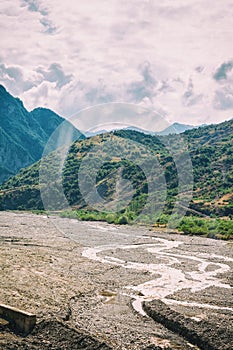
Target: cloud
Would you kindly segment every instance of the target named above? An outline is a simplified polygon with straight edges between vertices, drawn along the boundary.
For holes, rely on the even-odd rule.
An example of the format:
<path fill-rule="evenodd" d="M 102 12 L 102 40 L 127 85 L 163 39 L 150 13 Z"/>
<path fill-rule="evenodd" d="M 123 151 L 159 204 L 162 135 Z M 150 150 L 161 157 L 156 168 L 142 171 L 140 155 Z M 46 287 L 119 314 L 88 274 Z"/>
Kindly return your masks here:
<path fill-rule="evenodd" d="M 52 34 L 54 34 L 55 33 L 57 29 L 52 23 L 50 20 L 44 17 L 44 18 L 41 19 L 40 22 L 43 26 L 45 29 L 45 33 Z"/>
<path fill-rule="evenodd" d="M 31 88 L 36 85 L 31 81 L 29 80 L 25 80 L 24 77 L 22 69 L 18 67 L 14 66 L 9 66 L 7 67 L 4 63 L 0 63 L 0 79 L 2 82 L 11 92 L 15 94 L 19 94 L 26 91 L 31 89 Z"/>
<path fill-rule="evenodd" d="M 201 72 L 205 69 L 204 68 L 203 66 L 198 66 L 194 69 L 199 73 L 203 73 Z"/>
<path fill-rule="evenodd" d="M 228 85 L 216 91 L 213 103 L 214 107 L 215 108 L 217 109 L 226 111 L 227 110 L 233 109 L 233 85 Z"/>
<path fill-rule="evenodd" d="M 202 100 L 203 96 L 202 94 L 195 94 L 194 90 L 194 86 L 192 80 L 193 79 L 190 79 L 188 85 L 187 89 L 183 95 L 182 98 L 182 102 L 184 106 L 189 107 L 190 107 L 198 103 Z"/>
<path fill-rule="evenodd" d="M 189 4 L 183 5 L 179 5 L 179 3 L 175 4 L 175 3 L 166 5 L 166 1 L 164 5 L 163 3 L 159 5 L 158 6 L 158 11 L 159 15 L 169 19 L 170 20 L 179 20 L 183 17 L 186 16 L 190 17 L 191 13 L 193 10 L 193 9 Z"/>
<path fill-rule="evenodd" d="M 16 67 L 8 67 L 8 68 L 3 64 L 0 65 L 0 70 L 2 77 L 7 79 L 22 80 L 23 76 L 23 74 L 20 68 Z"/>
<path fill-rule="evenodd" d="M 92 105 L 106 103 L 113 102 L 114 100 L 114 96 L 109 92 L 105 90 L 107 89 L 102 86 L 95 86 L 97 87 L 89 86 L 89 89 L 87 85 L 86 93 L 85 91 L 85 96 L 87 103 L 87 105 Z"/>
<path fill-rule="evenodd" d="M 155 97 L 155 88 L 157 84 L 157 82 L 152 71 L 150 63 L 148 61 L 143 63 L 143 64 L 139 66 L 139 70 L 142 77 L 143 78 L 139 80 L 131 83 L 127 89 L 127 92 L 131 98 L 134 103 L 139 102 L 144 99 L 146 98 L 151 99 L 154 95 Z"/>
<path fill-rule="evenodd" d="M 34 12 L 39 14 L 41 18 L 40 17 L 39 21 L 45 29 L 44 32 L 48 34 L 53 34 L 55 33 L 57 29 L 56 27 L 49 18 L 49 13 L 45 6 L 44 6 L 40 0 L 21 0 L 22 6 L 23 7 L 27 7 L 28 11 L 30 12 Z"/>
<path fill-rule="evenodd" d="M 213 76 L 213 78 L 217 81 L 222 80 L 226 80 L 228 77 L 229 71 L 230 73 L 233 68 L 233 60 L 227 62 L 225 62 L 220 65 L 217 69 Z"/>
<path fill-rule="evenodd" d="M 213 102 L 213 107 L 218 110 L 221 110 L 225 112 L 228 110 L 232 110 L 233 108 L 233 60 L 228 60 L 221 64 L 216 70 L 213 76 L 214 79 L 218 84 L 217 88 L 214 95 Z"/>
<path fill-rule="evenodd" d="M 32 12 L 38 12 L 43 16 L 47 16 L 48 14 L 48 12 L 41 6 L 41 2 L 38 0 L 21 0 L 22 4 L 22 6 L 27 6 L 28 10 Z"/>
<path fill-rule="evenodd" d="M 38 73 L 41 75 L 42 75 L 43 79 L 42 80 L 54 83 L 56 83 L 56 88 L 61 88 L 65 85 L 71 82 L 72 78 L 72 74 L 68 75 L 65 74 L 62 69 L 61 65 L 57 63 L 52 63 L 47 70 L 41 67 L 37 68 L 36 71 Z"/>
<path fill-rule="evenodd" d="M 0 81 L 7 86 L 8 90 L 22 98 L 29 109 L 39 106 L 47 106 L 64 115 L 68 115 L 82 108 L 105 102 L 122 101 L 144 105 L 155 109 L 160 104 L 162 109 L 176 121 L 192 123 L 198 123 L 206 118 L 211 122 L 232 117 L 231 112 L 231 89 L 226 87 L 232 85 L 230 66 L 233 62 L 229 59 L 231 53 L 232 31 L 232 1 L 216 2 L 210 6 L 210 1 L 203 2 L 194 0 L 186 1 L 175 1 L 165 0 L 161 2 L 142 0 L 92 0 L 83 2 L 72 0 L 63 1 L 51 0 L 0 0 L 1 62 Z"/>

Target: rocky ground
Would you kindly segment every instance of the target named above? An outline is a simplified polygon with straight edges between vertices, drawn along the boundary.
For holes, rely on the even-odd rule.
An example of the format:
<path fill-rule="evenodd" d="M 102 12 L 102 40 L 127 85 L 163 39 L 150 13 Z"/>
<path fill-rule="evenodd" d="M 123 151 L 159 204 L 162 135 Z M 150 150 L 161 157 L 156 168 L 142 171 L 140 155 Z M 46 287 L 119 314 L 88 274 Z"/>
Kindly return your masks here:
<path fill-rule="evenodd" d="M 0 326 L 0 349 L 102 349 L 126 350 L 167 349 L 232 349 L 232 343 L 232 288 L 232 243 L 196 237 L 190 237 L 151 230 L 142 227 L 116 226 L 100 223 L 91 223 L 23 213 L 0 212 L 0 259 L 1 269 L 0 302 L 37 314 L 37 325 L 31 334 L 26 337 L 14 334 L 7 326 Z M 205 343 L 197 341 L 179 329 L 179 322 L 192 328 Z M 216 327 L 223 331 L 215 346 Z M 153 299 L 162 300 L 162 304 L 150 304 Z M 169 318 L 178 322 L 173 326 L 169 326 Z M 143 302 L 145 310 L 139 308 Z M 153 308 L 152 314 L 148 308 Z M 156 319 L 155 314 L 161 316 Z"/>

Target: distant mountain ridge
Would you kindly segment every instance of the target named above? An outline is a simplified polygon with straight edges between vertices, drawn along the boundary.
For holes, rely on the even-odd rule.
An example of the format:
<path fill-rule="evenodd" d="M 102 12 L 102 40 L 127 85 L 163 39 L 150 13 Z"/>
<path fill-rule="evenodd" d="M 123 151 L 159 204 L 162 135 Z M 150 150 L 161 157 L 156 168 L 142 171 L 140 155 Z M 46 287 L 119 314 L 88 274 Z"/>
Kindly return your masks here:
<path fill-rule="evenodd" d="M 81 133 L 76 129 L 67 121 L 49 109 L 41 108 L 37 108 L 30 112 L 27 111 L 20 99 L 14 97 L 0 84 L 0 168 L 0 183 L 7 179 L 12 175 L 16 174 L 19 170 L 33 163 L 41 158 L 45 146 L 53 132 L 63 121 L 66 127 L 73 131 L 73 140 L 80 138 Z"/>
<path fill-rule="evenodd" d="M 198 126 L 182 124 L 182 123 L 175 122 L 163 130 L 162 131 L 154 132 L 140 128 L 132 126 L 130 126 L 122 129 L 125 130 L 131 130 L 140 132 L 145 134 L 152 135 L 160 135 L 179 134 L 185 132 L 185 131 L 197 128 L 204 126 L 206 126 L 205 124 L 199 125 Z M 92 132 L 88 131 L 84 133 L 86 137 L 90 137 L 94 136 L 108 132 L 107 130 L 99 130 Z"/>
<path fill-rule="evenodd" d="M 185 132 L 185 131 L 195 129 L 206 125 L 193 126 L 195 125 L 188 125 L 175 122 L 176 123 L 174 123 L 162 131 L 156 134 L 162 135 L 177 134 L 179 134 Z"/>

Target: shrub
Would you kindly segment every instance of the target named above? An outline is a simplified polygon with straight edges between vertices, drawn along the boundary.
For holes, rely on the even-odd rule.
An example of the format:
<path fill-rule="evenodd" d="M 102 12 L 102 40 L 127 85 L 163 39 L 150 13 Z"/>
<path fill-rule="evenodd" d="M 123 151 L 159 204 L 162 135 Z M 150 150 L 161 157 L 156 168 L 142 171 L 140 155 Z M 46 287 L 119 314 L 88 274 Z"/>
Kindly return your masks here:
<path fill-rule="evenodd" d="M 121 215 L 123 216 L 120 216 L 118 220 L 118 224 L 128 224 L 128 219 L 125 215 Z"/>
<path fill-rule="evenodd" d="M 106 216 L 106 220 L 109 224 L 114 223 L 115 223 L 116 219 L 116 216 L 113 214 L 107 214 Z"/>

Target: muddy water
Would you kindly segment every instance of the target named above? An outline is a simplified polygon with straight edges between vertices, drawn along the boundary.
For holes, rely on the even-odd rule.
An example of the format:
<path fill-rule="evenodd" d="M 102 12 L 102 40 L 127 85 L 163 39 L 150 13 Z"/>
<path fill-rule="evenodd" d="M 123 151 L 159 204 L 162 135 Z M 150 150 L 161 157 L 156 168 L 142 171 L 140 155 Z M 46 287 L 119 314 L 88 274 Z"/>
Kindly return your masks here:
<path fill-rule="evenodd" d="M 154 242 L 149 244 L 121 245 L 104 245 L 92 248 L 87 248 L 83 251 L 83 255 L 87 258 L 105 263 L 117 265 L 128 269 L 132 269 L 147 272 L 152 276 L 146 283 L 135 286 L 125 286 L 126 289 L 137 292 L 128 294 L 134 299 L 133 306 L 137 311 L 144 315 L 146 313 L 142 310 L 141 303 L 147 300 L 159 299 L 169 304 L 182 304 L 186 306 L 194 306 L 221 309 L 221 307 L 206 304 L 196 303 L 189 303 L 175 300 L 167 299 L 168 296 L 180 290 L 190 288 L 191 292 L 199 291 L 213 286 L 220 288 L 231 288 L 229 284 L 223 283 L 216 275 L 227 272 L 231 269 L 227 263 L 217 263 L 212 261 L 208 255 L 203 257 L 197 251 L 194 255 L 186 254 L 176 254 L 168 251 L 174 248 L 176 248 L 184 243 L 180 241 L 171 241 L 167 239 L 157 238 L 152 238 Z M 132 251 L 135 249 L 140 249 L 145 251 L 153 262 L 153 255 L 162 260 L 166 259 L 166 263 L 159 263 L 155 264 L 151 263 L 145 263 L 130 261 L 125 261 L 116 257 L 105 255 L 105 251 L 128 250 Z M 173 265 L 180 265 L 185 258 L 188 264 L 191 262 L 197 262 L 197 270 L 191 271 L 187 273 L 183 272 L 181 268 L 173 267 Z M 233 259 L 223 257 L 218 255 L 218 259 L 224 261 L 233 261 Z M 159 275 L 159 277 L 153 278 L 153 275 Z M 207 270 L 211 264 L 211 271 Z M 233 310 L 232 308 L 222 308 L 224 309 Z"/>
<path fill-rule="evenodd" d="M 73 221 L 73 229 L 70 221 L 68 232 L 63 220 L 63 225 L 62 229 L 71 238 L 86 246 L 82 253 L 83 257 L 106 264 L 114 265 L 137 272 L 141 272 L 148 275 L 148 279 L 145 283 L 124 286 L 123 294 L 131 297 L 134 309 L 145 316 L 144 312 L 141 305 L 143 301 L 149 301 L 155 299 L 159 299 L 163 301 L 167 304 L 206 308 L 218 310 L 226 310 L 233 311 L 233 308 L 214 305 L 197 301 L 188 302 L 187 300 L 175 300 L 170 296 L 179 291 L 188 289 L 192 292 L 196 292 L 204 290 L 211 287 L 215 287 L 224 290 L 232 288 L 229 284 L 221 280 L 221 274 L 227 274 L 230 270 L 230 266 L 233 261 L 233 257 L 218 254 L 217 242 L 210 239 L 163 234 L 149 231 L 143 228 L 135 228 L 109 225 L 102 223 L 83 223 L 85 226 L 85 235 L 80 234 L 80 230 L 75 230 L 75 221 Z M 220 245 L 224 247 L 225 243 L 221 242 Z"/>

